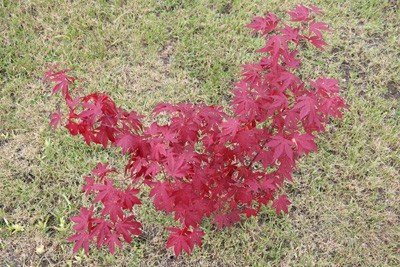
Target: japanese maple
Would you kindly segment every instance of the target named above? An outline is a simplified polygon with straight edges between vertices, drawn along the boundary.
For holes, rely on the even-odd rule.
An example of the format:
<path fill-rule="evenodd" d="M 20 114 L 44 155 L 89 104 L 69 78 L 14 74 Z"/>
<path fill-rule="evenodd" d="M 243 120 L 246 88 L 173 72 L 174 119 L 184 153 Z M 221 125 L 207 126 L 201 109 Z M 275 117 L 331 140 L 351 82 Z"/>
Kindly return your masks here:
<path fill-rule="evenodd" d="M 301 60 L 298 56 L 300 48 L 305 49 L 309 44 L 321 50 L 327 45 L 321 32 L 330 31 L 326 23 L 315 21 L 321 10 L 312 6 L 298 5 L 288 13 L 294 26 L 283 24 L 274 14 L 269 13 L 264 17 L 256 17 L 247 27 L 253 29 L 252 34 L 256 34 L 265 39 L 265 46 L 257 51 L 263 54 L 258 62 L 243 65 L 242 78 L 234 84 L 234 96 L 228 109 L 220 106 L 188 103 L 169 104 L 161 103 L 154 108 L 152 118 L 162 115 L 168 117 L 167 123 L 161 123 L 156 120 L 143 124 L 145 118 L 134 111 L 127 111 L 120 107 L 106 94 L 99 92 L 83 96 L 78 95 L 80 90 L 72 90 L 77 79 L 67 74 L 70 70 L 59 70 L 51 66 L 44 78 L 55 83 L 52 94 L 61 93 L 66 105 L 64 114 L 59 110 L 51 116 L 51 125 L 55 128 L 62 122 L 72 135 L 81 135 L 89 146 L 94 143 L 101 145 L 105 148 L 116 147 L 129 158 L 124 171 L 125 180 L 121 182 L 112 176 L 117 171 L 101 163 L 86 177 L 83 191 L 93 203 L 91 207 L 81 209 L 78 215 L 72 218 L 75 234 L 68 239 L 75 242 L 74 253 L 82 247 L 87 254 L 91 243 L 98 247 L 107 246 L 112 254 L 122 241 L 130 243 L 133 236 L 141 234 L 141 225 L 132 213 L 134 206 L 142 204 L 137 196 L 142 185 L 148 186 L 156 209 L 172 214 L 180 226 L 168 228 L 170 235 L 166 247 L 173 247 L 177 257 L 183 251 L 190 254 L 196 245 L 201 246 L 201 237 L 205 234 L 201 229 L 202 220 L 209 217 L 218 229 L 231 226 L 243 218 L 257 216 L 262 205 L 271 205 L 278 215 L 282 210 L 287 214 L 290 202 L 285 194 L 279 195 L 286 180 L 292 181 L 292 175 L 300 156 L 317 150 L 315 139 L 317 134 L 324 131 L 329 118 L 340 118 L 346 106 L 341 96 L 337 80 L 321 77 L 314 80 L 301 78 Z"/>

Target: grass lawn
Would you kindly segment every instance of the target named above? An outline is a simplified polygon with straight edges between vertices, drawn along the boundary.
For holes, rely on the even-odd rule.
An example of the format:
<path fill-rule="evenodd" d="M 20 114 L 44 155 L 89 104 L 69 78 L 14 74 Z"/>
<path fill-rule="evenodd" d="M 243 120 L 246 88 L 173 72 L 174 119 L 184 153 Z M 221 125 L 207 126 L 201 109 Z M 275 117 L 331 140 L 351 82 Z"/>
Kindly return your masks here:
<path fill-rule="evenodd" d="M 302 160 L 295 175 L 295 183 L 288 186 L 286 192 L 292 203 L 288 215 L 276 216 L 271 208 L 265 207 L 258 218 L 244 220 L 233 227 L 216 232 L 210 222 L 204 222 L 205 235 L 202 249 L 196 248 L 192 255 L 174 258 L 172 250 L 166 249 L 167 229 L 174 219 L 154 210 L 148 197 L 143 196 L 143 208 L 136 213 L 143 226 L 144 235 L 133 240 L 132 246 L 126 245 L 113 256 L 105 250 L 92 249 L 89 256 L 79 253 L 72 256 L 72 244 L 65 239 L 72 234 L 70 218 L 86 203 L 81 193 L 83 178 L 99 161 L 107 161 L 119 168 L 124 162 L 117 152 L 104 151 L 98 146 L 88 148 L 82 139 L 70 136 L 65 128 L 52 133 L 48 120 L 60 99 L 50 96 L 50 89 L 42 80 L 46 63 L 56 63 L 74 70 L 74 75 L 82 78 L 85 92 L 100 90 L 110 95 L 120 106 L 146 114 L 159 102 L 191 101 L 226 105 L 230 98 L 231 82 L 237 80 L 240 64 L 255 60 L 254 50 L 261 47 L 262 41 L 249 35 L 249 30 L 243 27 L 255 15 L 262 15 L 269 11 L 281 16 L 295 1 L 228 0 L 200 1 L 157 0 L 65 1 L 34 0 L 30 1 L 0 0 L 0 266 L 317 266 L 400 266 L 400 3 L 392 0 L 304 1 L 320 7 L 326 12 L 324 18 L 335 31 L 326 38 L 330 45 L 325 54 L 314 50 L 304 68 L 310 78 L 326 75 L 340 80 L 346 102 L 350 108 L 342 120 L 331 123 L 326 134 L 319 139 L 319 151 Z"/>

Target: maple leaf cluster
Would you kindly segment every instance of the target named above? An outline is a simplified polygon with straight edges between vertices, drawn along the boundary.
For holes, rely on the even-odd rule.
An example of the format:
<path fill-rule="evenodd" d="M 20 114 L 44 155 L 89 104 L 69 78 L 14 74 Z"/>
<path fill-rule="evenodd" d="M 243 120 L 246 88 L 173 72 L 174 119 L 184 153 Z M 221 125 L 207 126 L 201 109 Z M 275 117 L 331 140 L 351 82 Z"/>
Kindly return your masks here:
<path fill-rule="evenodd" d="M 300 78 L 301 59 L 297 57 L 299 48 L 305 48 L 309 44 L 323 50 L 326 45 L 321 32 L 330 31 L 326 23 L 315 21 L 321 9 L 299 5 L 288 13 L 294 23 L 299 22 L 297 28 L 282 23 L 274 14 L 269 13 L 264 17 L 255 17 L 253 22 L 246 26 L 265 40 L 265 46 L 258 50 L 263 55 L 259 62 L 243 65 L 242 79 L 234 84 L 234 96 L 228 111 L 219 106 L 187 103 L 172 104 L 162 103 L 157 105 L 153 111 L 153 117 L 162 116 L 169 118 L 166 123 L 153 122 L 146 126 L 142 123 L 144 118 L 133 111 L 129 112 L 119 107 L 105 93 L 97 92 L 83 96 L 75 95 L 70 91 L 76 79 L 66 73 L 70 70 L 57 70 L 52 66 L 46 74 L 46 79 L 55 83 L 53 94 L 61 92 L 67 107 L 65 115 L 59 110 L 52 115 L 51 124 L 55 129 L 62 121 L 72 135 L 81 135 L 89 146 L 93 143 L 101 145 L 105 148 L 112 146 L 117 147 L 129 158 L 124 171 L 128 187 L 120 189 L 110 177 L 116 170 L 100 163 L 85 180 L 84 191 L 93 201 L 91 208 L 82 208 L 77 216 L 72 218 L 76 234 L 68 239 L 75 242 L 74 253 L 83 248 L 87 254 L 90 242 L 99 246 L 108 246 L 111 253 L 115 252 L 115 246 L 121 246 L 121 241 L 132 242 L 132 236 L 141 234 L 140 225 L 132 213 L 134 205 L 140 205 L 140 200 L 136 197 L 142 184 L 151 187 L 150 195 L 157 210 L 172 214 L 181 226 L 169 228 L 170 235 L 166 247 L 173 247 L 177 257 L 183 251 L 190 254 L 196 245 L 200 247 L 204 233 L 200 228 L 203 218 L 210 218 L 217 228 L 232 226 L 243 217 L 257 216 L 262 206 L 271 204 L 278 215 L 282 210 L 287 214 L 290 202 L 285 194 L 278 195 L 286 180 L 292 181 L 292 174 L 300 157 L 318 149 L 315 140 L 317 133 L 326 131 L 324 126 L 331 118 L 341 118 L 341 109 L 346 109 L 343 99 L 338 93 L 341 89 L 337 80 L 323 77 L 305 81 Z"/>

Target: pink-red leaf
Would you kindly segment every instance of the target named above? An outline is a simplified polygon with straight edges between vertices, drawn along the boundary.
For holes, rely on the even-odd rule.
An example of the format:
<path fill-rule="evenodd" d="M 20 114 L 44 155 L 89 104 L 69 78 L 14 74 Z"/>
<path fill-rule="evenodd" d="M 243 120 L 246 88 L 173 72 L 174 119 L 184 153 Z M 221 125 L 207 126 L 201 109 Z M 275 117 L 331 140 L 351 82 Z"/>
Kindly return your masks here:
<path fill-rule="evenodd" d="M 273 160 L 278 160 L 281 156 L 285 155 L 291 159 L 292 161 L 293 157 L 293 153 L 292 146 L 294 145 L 292 141 L 287 139 L 286 139 L 283 135 L 279 134 L 271 138 L 272 140 L 266 144 L 268 147 L 273 148 L 274 151 Z"/>
<path fill-rule="evenodd" d="M 69 241 L 74 241 L 75 243 L 73 250 L 73 254 L 74 254 L 79 251 L 80 248 L 83 248 L 84 251 L 87 255 L 89 252 L 89 243 L 92 239 L 91 235 L 88 233 L 84 232 L 80 232 L 72 236 L 67 239 Z"/>
<path fill-rule="evenodd" d="M 127 132 L 118 136 L 116 139 L 115 145 L 122 148 L 122 153 L 127 154 L 125 153 L 130 153 L 132 152 L 138 147 L 140 139 L 135 135 L 129 132 Z"/>
<path fill-rule="evenodd" d="M 109 246 L 110 253 L 113 254 L 115 253 L 115 245 L 122 247 L 122 245 L 119 239 L 119 234 L 113 233 L 112 233 L 107 236 L 105 241 L 104 244 Z"/>
<path fill-rule="evenodd" d="M 310 12 L 310 11 L 306 6 L 302 5 L 296 5 L 295 9 L 292 10 L 287 13 L 291 16 L 292 21 L 296 22 L 297 21 L 307 21 L 311 19 L 309 16 Z"/>
<path fill-rule="evenodd" d="M 327 46 L 327 44 L 321 37 L 317 36 L 312 36 L 308 38 L 308 41 L 313 45 L 321 50 L 323 50 L 324 52 L 325 48 L 323 47 Z"/>
<path fill-rule="evenodd" d="M 322 38 L 322 34 L 321 31 L 332 31 L 327 27 L 327 23 L 323 22 L 319 22 L 311 21 L 309 27 L 309 35 L 311 36 L 312 32 L 313 33 L 318 37 Z"/>
<path fill-rule="evenodd" d="M 280 212 L 283 211 L 286 213 L 288 213 L 288 205 L 292 204 L 291 203 L 287 198 L 286 194 L 284 194 L 280 196 L 276 199 L 271 206 L 276 208 L 276 213 L 278 216 Z"/>
<path fill-rule="evenodd" d="M 91 236 L 97 236 L 97 243 L 96 241 L 97 247 L 99 247 L 103 244 L 105 240 L 111 233 L 111 229 L 113 229 L 113 224 L 107 220 L 103 219 L 104 218 L 100 218 L 93 221 L 96 223 L 96 227 L 95 225 L 92 232 L 91 231 Z"/>
<path fill-rule="evenodd" d="M 93 207 L 89 208 L 91 209 L 81 208 L 80 211 L 79 215 L 72 217 L 71 220 L 76 223 L 75 224 L 73 228 L 75 231 L 82 232 L 88 231 L 90 230 L 92 225 Z"/>
<path fill-rule="evenodd" d="M 135 220 L 134 216 L 129 216 L 118 222 L 117 221 L 116 228 L 117 232 L 121 234 L 127 243 L 131 243 L 132 239 L 131 235 L 141 235 L 142 233 L 140 229 L 141 228 L 141 224 Z"/>
<path fill-rule="evenodd" d="M 58 111 L 52 114 L 52 116 L 50 124 L 51 125 L 53 126 L 53 130 L 56 130 L 57 126 L 61 123 L 61 117 L 62 115 L 60 109 L 58 109 Z"/>
<path fill-rule="evenodd" d="M 203 232 L 196 229 L 195 229 L 191 231 L 187 228 L 179 229 L 181 228 L 176 228 L 172 227 L 167 229 L 170 231 L 170 236 L 167 242 L 166 248 L 173 247 L 174 247 L 174 252 L 177 258 L 178 258 L 181 253 L 183 250 L 188 254 L 190 254 L 194 248 L 195 243 L 196 244 L 200 247 L 201 247 L 201 238 L 204 234 Z"/>
<path fill-rule="evenodd" d="M 108 173 L 116 173 L 116 171 L 117 170 L 108 168 L 108 163 L 104 164 L 100 163 L 98 163 L 96 169 L 93 169 L 92 172 L 95 175 L 101 179 L 99 180 L 103 180 Z"/>
<path fill-rule="evenodd" d="M 297 150 L 300 156 L 301 156 L 304 152 L 307 156 L 310 151 L 315 151 L 317 150 L 317 146 L 315 142 L 314 141 L 315 137 L 310 134 L 302 134 L 296 133 L 292 139 L 295 144 L 297 148 Z"/>
<path fill-rule="evenodd" d="M 246 27 L 254 29 L 252 33 L 253 34 L 258 33 L 256 32 L 261 32 L 261 36 L 266 35 L 271 32 L 275 29 L 279 21 L 279 20 L 274 14 L 270 13 L 269 13 L 264 17 L 254 17 L 253 19 L 254 21 L 246 26 Z"/>

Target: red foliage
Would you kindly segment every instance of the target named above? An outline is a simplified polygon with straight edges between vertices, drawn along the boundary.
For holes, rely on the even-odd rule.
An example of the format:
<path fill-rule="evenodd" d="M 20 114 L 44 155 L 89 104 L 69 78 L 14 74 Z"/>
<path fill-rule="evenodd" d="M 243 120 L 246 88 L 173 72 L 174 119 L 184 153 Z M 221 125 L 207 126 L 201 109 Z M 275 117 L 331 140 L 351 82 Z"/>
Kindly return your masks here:
<path fill-rule="evenodd" d="M 280 211 L 288 212 L 289 201 L 285 195 L 278 195 L 286 179 L 291 181 L 296 162 L 302 155 L 317 150 L 315 139 L 316 134 L 325 130 L 324 126 L 331 117 L 341 117 L 341 109 L 347 109 L 339 93 L 338 80 L 323 78 L 303 82 L 298 73 L 301 66 L 301 59 L 297 58 L 298 49 L 308 43 L 322 50 L 326 44 L 320 31 L 330 31 L 325 23 L 315 21 L 319 8 L 300 6 L 289 12 L 293 22 L 301 22 L 297 29 L 283 23 L 283 28 L 278 28 L 279 19 L 271 12 L 265 17 L 257 17 L 247 27 L 254 29 L 253 34 L 258 33 L 265 39 L 266 45 L 257 52 L 267 53 L 257 62 L 243 66 L 242 79 L 235 84 L 234 95 L 231 105 L 232 112 L 225 112 L 223 107 L 186 103 L 157 105 L 153 112 L 154 117 L 162 113 L 170 119 L 164 124 L 154 122 L 147 127 L 142 124 L 143 116 L 120 108 L 105 94 L 98 92 L 88 95 L 71 97 L 75 94 L 70 89 L 76 79 L 66 74 L 68 70 L 56 71 L 53 66 L 46 74 L 46 79 L 56 83 L 53 94 L 61 91 L 68 109 L 64 115 L 66 127 L 72 135 L 82 135 L 88 145 L 94 144 L 119 147 L 129 158 L 125 170 L 127 189 L 116 188 L 115 181 L 108 176 L 116 171 L 108 168 L 107 164 L 99 164 L 90 177 L 85 178 L 86 183 L 83 189 L 94 202 L 90 209 L 82 208 L 79 215 L 71 219 L 75 222 L 74 230 L 78 233 L 68 239 L 75 242 L 74 253 L 81 247 L 88 253 L 90 243 L 96 242 L 97 246 L 108 246 L 112 254 L 117 246 L 121 246 L 121 241 L 131 242 L 132 236 L 141 234 L 140 225 L 131 213 L 134 206 L 141 203 L 136 196 L 142 183 L 150 187 L 150 193 L 156 209 L 174 214 L 175 220 L 180 222 L 181 228 L 169 228 L 170 234 L 166 247 L 173 247 L 177 257 L 183 250 L 190 254 L 196 244 L 201 247 L 201 238 L 204 234 L 199 228 L 204 218 L 211 218 L 218 228 L 231 226 L 243 217 L 257 216 L 261 206 L 271 204 L 278 215 Z M 52 115 L 51 125 L 55 128 L 61 122 L 61 115 L 58 111 Z"/>

